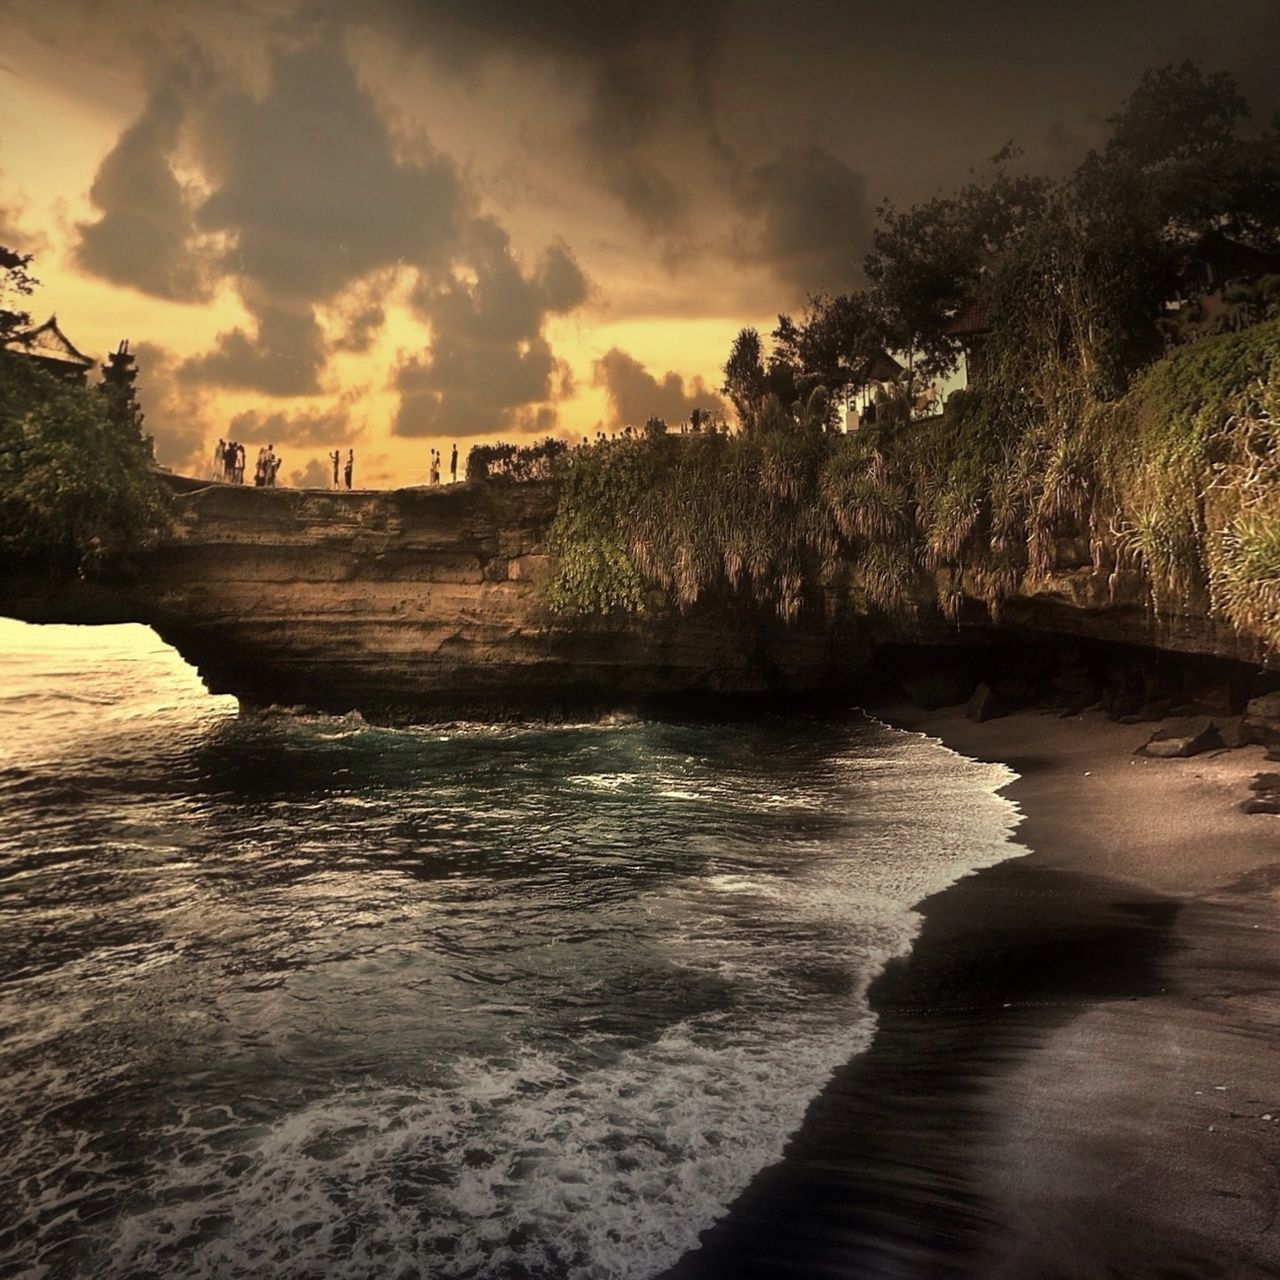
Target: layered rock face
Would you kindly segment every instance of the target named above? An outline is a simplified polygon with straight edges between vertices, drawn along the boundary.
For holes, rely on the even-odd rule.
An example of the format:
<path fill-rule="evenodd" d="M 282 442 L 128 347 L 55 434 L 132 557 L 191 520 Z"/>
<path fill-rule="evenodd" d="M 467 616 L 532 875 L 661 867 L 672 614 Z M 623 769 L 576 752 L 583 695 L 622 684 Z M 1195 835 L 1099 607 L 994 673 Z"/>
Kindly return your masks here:
<path fill-rule="evenodd" d="M 553 569 L 545 541 L 556 498 L 547 485 L 491 483 L 431 489 L 343 493 L 245 488 L 177 482 L 171 537 L 105 582 L 53 588 L 25 578 L 0 582 L 0 612 L 32 621 L 141 622 L 151 626 L 198 668 L 210 690 L 234 694 L 249 705 L 299 705 L 392 718 L 501 714 L 556 707 L 622 707 L 654 697 L 754 693 L 788 694 L 846 686 L 861 673 L 874 650 L 884 642 L 931 643 L 986 639 L 992 628 L 976 605 L 964 627 L 950 627 L 924 606 L 907 619 L 860 619 L 820 607 L 791 627 L 746 606 L 707 606 L 679 616 L 658 601 L 644 614 L 615 621 L 572 621 L 550 614 L 542 587 Z M 1154 619 L 1137 584 L 1119 584 L 1072 560 L 1068 548 L 1053 580 L 1008 602 L 1002 623 L 1020 632 L 1068 635 L 1266 664 L 1258 644 L 1200 612 Z"/>
<path fill-rule="evenodd" d="M 208 485 L 176 496 L 172 536 L 111 582 L 48 591 L 30 582 L 5 583 L 2 612 L 33 621 L 140 622 L 150 625 L 198 669 L 208 687 L 254 705 L 297 705 L 391 717 L 504 714 L 534 707 L 625 706 L 629 700 L 680 693 L 787 692 L 843 680 L 862 666 L 867 650 L 821 621 L 792 629 L 750 612 L 701 611 L 678 618 L 662 610 L 618 623 L 569 623 L 549 615 L 542 586 L 551 571 L 544 540 L 556 499 L 546 486 L 495 483 L 379 492 L 334 493 Z"/>

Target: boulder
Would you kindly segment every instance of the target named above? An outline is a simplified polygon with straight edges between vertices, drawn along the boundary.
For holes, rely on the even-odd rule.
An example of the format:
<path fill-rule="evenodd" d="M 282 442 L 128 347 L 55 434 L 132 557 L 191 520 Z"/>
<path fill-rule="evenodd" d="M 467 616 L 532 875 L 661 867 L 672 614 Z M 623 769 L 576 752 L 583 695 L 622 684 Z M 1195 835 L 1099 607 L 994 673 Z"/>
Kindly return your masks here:
<path fill-rule="evenodd" d="M 1263 796 L 1249 799 L 1241 802 L 1240 809 L 1247 814 L 1263 814 L 1280 815 L 1280 796 L 1270 797 Z"/>
<path fill-rule="evenodd" d="M 1252 699 L 1247 704 L 1242 724 L 1242 735 L 1247 742 L 1266 746 L 1269 759 L 1280 759 L 1280 691 L 1275 691 Z"/>
<path fill-rule="evenodd" d="M 1215 717 L 1215 723 L 1222 738 L 1224 746 L 1233 750 L 1246 745 L 1243 728 L 1243 717 L 1239 715 L 1227 717 Z"/>
<path fill-rule="evenodd" d="M 1142 748 L 1148 756 L 1163 758 L 1187 758 L 1212 749 L 1222 748 L 1224 743 L 1213 720 L 1195 719 L 1191 721 L 1168 725 L 1151 736 Z"/>
<path fill-rule="evenodd" d="M 998 694 L 986 682 L 981 682 L 975 689 L 966 706 L 966 715 L 969 720 L 979 723 L 1009 714 L 1009 709 Z"/>

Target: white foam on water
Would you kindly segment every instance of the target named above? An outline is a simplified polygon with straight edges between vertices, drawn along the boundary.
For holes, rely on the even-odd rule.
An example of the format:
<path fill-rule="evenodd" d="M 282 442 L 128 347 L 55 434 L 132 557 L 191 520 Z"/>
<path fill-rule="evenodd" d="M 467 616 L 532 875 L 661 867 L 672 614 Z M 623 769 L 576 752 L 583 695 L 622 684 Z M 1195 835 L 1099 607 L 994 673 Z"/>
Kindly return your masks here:
<path fill-rule="evenodd" d="M 554 812 L 557 788 L 587 791 L 601 840 L 621 844 L 626 863 L 642 864 L 648 849 L 626 843 L 625 817 L 673 800 L 669 822 L 644 829 L 697 853 L 696 872 L 622 883 L 617 893 L 646 927 L 618 943 L 646 950 L 634 970 L 721 995 L 677 1022 L 632 1034 L 572 1031 L 558 1039 L 521 1023 L 511 987 L 486 1006 L 530 1035 L 509 1053 L 424 1064 L 420 1080 L 375 1078 L 310 1095 L 290 1108 L 238 1092 L 225 1106 L 159 1108 L 146 1114 L 145 1152 L 120 1152 L 69 1120 L 44 1121 L 57 1102 L 134 1097 L 133 1015 L 144 1017 L 148 1034 L 181 1049 L 171 1024 L 213 1018 L 197 1001 L 202 968 L 183 969 L 176 958 L 204 935 L 193 914 L 213 900 L 221 913 L 205 947 L 277 951 L 294 935 L 230 893 L 254 860 L 223 865 L 227 894 L 184 899 L 191 884 L 172 855 L 163 859 L 172 887 L 140 904 L 157 930 L 151 940 L 112 936 L 48 974 L 62 1028 L 43 1021 L 39 1007 L 0 1006 L 9 1053 L 33 1065 L 28 1079 L 10 1076 L 10 1097 L 34 1100 L 8 1151 L 0 1147 L 0 1180 L 20 1199 L 24 1275 L 123 1277 L 566 1277 L 595 1280 L 654 1275 L 692 1248 L 757 1172 L 777 1159 L 832 1072 L 869 1044 L 876 1026 L 865 991 L 889 958 L 907 951 L 921 922 L 912 906 L 971 870 L 1022 852 L 1009 838 L 1018 812 L 994 793 L 1014 775 L 905 733 L 829 755 L 808 772 L 733 770 L 658 742 L 666 763 L 651 765 L 647 725 L 589 725 L 601 752 L 578 755 L 541 800 Z M 304 802 L 290 798 L 280 820 L 260 806 L 248 839 L 282 846 L 264 865 L 283 880 L 258 890 L 304 940 L 363 909 L 382 927 L 405 902 L 393 876 L 378 899 L 367 868 L 323 872 L 334 816 L 347 815 L 362 839 L 383 841 L 396 814 L 368 791 L 326 794 L 317 824 L 294 826 Z M 140 653 L 134 705 L 115 713 L 135 733 L 138 707 L 173 706 L 174 725 L 221 723 L 227 701 L 204 698 L 190 670 L 175 671 L 153 636 L 124 636 L 121 654 Z M 352 717 L 272 717 L 263 732 L 376 742 L 379 750 L 456 737 L 516 746 L 529 727 L 466 725 L 398 731 L 368 728 Z M 96 695 L 87 659 L 83 674 L 38 697 L 47 716 Z M 76 1022 L 90 1029 L 84 1056 L 65 1068 L 45 1045 Z M 511 806 L 500 776 L 486 802 L 505 830 L 519 830 L 526 792 Z M 189 837 L 190 811 L 155 824 L 170 855 Z M 466 814 L 466 788 L 450 801 L 443 779 L 433 820 Z M 101 975 L 121 976 L 119 1008 L 94 1005 Z M 84 906 L 57 898 L 46 910 L 59 927 Z M 191 865 L 218 868 L 217 849 L 195 848 Z M 73 762 L 77 731 L 50 734 Z M 473 907 L 485 928 L 500 928 L 483 896 Z M 574 970 L 547 963 L 548 982 L 571 982 Z M 287 896 L 292 872 L 309 877 L 296 900 Z M 124 859 L 117 878 L 149 880 Z M 470 907 L 462 896 L 449 902 L 451 923 Z M 65 1251 L 67 1226 L 78 1233 L 74 1263 Z M 462 852 L 447 874 L 469 876 Z M 43 977 L 22 988 L 28 998 L 42 991 Z M 122 998 L 141 991 L 138 1011 Z"/>
<path fill-rule="evenodd" d="M 836 764 L 857 775 L 858 795 L 873 807 L 848 847 L 798 844 L 780 852 L 777 874 L 718 873 L 665 885 L 651 894 L 645 908 L 672 962 L 694 974 L 732 976 L 732 1005 L 673 1025 L 652 1042 L 601 1054 L 531 1052 L 512 1059 L 459 1061 L 452 1081 L 423 1088 L 352 1087 L 310 1103 L 246 1139 L 241 1128 L 228 1124 L 195 1139 L 187 1123 L 176 1128 L 147 1174 L 147 1207 L 120 1220 L 99 1275 L 173 1274 L 191 1277 L 422 1275 L 436 1277 L 552 1276 L 586 1280 L 654 1275 L 690 1249 L 760 1169 L 778 1159 L 810 1102 L 840 1065 L 867 1047 L 875 1031 L 865 989 L 890 957 L 908 949 L 920 922 L 911 905 L 969 871 L 1020 851 L 1008 841 L 1017 811 L 993 793 L 1013 775 L 1001 767 L 968 762 L 931 743 L 903 736 L 870 758 L 852 756 Z M 848 976 L 847 988 L 806 981 L 805 948 L 823 970 Z M 762 925 L 779 950 L 761 944 Z"/>

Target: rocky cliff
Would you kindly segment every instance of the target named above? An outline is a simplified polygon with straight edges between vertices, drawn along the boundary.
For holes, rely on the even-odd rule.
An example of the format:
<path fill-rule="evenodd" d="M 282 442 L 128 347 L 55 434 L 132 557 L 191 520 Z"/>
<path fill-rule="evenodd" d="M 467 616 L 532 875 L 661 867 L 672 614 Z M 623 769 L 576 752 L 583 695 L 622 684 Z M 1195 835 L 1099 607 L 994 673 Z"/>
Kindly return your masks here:
<path fill-rule="evenodd" d="M 0 611 L 29 621 L 141 622 L 151 626 L 198 668 L 208 687 L 254 704 L 301 705 L 385 716 L 487 715 L 553 705 L 617 706 L 654 696 L 805 691 L 840 687 L 856 679 L 876 647 L 893 642 L 934 644 L 989 639 L 992 626 L 976 604 L 958 630 L 924 609 L 908 619 L 839 619 L 835 607 L 817 607 L 792 627 L 744 606 L 701 607 L 682 616 L 660 606 L 621 621 L 576 622 L 550 615 L 541 590 L 551 568 L 544 537 L 556 500 L 548 486 L 494 483 L 431 489 L 343 493 L 175 484 L 173 531 L 165 542 L 99 582 L 53 587 L 25 577 L 0 582 Z M 1014 633 L 1067 635 L 1266 664 L 1260 645 L 1200 612 L 1155 618 L 1145 604 L 1140 584 L 1099 575 L 1064 548 L 1053 579 L 1008 601 L 1001 625 Z"/>
<path fill-rule="evenodd" d="M 590 704 L 600 706 L 685 691 L 719 693 L 810 688 L 853 674 L 867 650 L 821 621 L 792 629 L 747 612 L 701 610 L 683 618 L 660 611 L 620 623 L 567 623 L 548 614 L 541 589 L 550 568 L 543 539 L 555 502 L 546 486 L 492 483 L 432 489 L 342 493 L 205 486 L 175 496 L 173 530 L 166 542 L 103 581 L 55 588 L 27 578 L 4 582 L 0 610 L 31 621 L 141 622 L 151 626 L 197 668 L 211 691 L 235 694 L 248 704 L 296 704 L 381 715 L 495 714 L 535 706 Z"/>

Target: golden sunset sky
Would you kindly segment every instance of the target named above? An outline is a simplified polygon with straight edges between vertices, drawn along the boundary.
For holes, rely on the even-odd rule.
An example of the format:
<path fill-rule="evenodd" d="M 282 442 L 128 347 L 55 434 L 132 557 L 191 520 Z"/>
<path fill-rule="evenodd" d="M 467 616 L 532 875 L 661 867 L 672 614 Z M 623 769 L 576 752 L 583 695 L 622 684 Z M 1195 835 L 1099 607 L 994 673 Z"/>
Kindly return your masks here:
<path fill-rule="evenodd" d="M 955 185 L 1012 138 L 1032 166 L 1060 173 L 1078 161 L 1145 68 L 1189 56 L 1232 72 L 1261 114 L 1280 106 L 1274 67 L 1280 32 L 1272 0 L 1231 0 L 1214 8 L 1178 0 L 1044 6 L 1018 3 L 776 4 L 691 0 L 622 5 L 608 0 L 439 0 L 174 2 L 61 0 L 35 5 L 0 2 L 0 243 L 32 253 L 41 287 L 29 306 L 37 323 L 54 311 L 71 341 L 99 360 L 125 336 L 139 353 L 140 394 L 162 463 L 203 473 L 219 436 L 278 447 L 288 482 L 314 481 L 330 447 L 356 448 L 358 483 L 422 483 L 430 448 L 556 434 L 571 439 L 659 414 L 676 421 L 695 404 L 717 408 L 721 366 L 737 329 L 751 323 L 765 332 L 812 291 L 856 288 L 880 200 L 908 203 Z"/>

